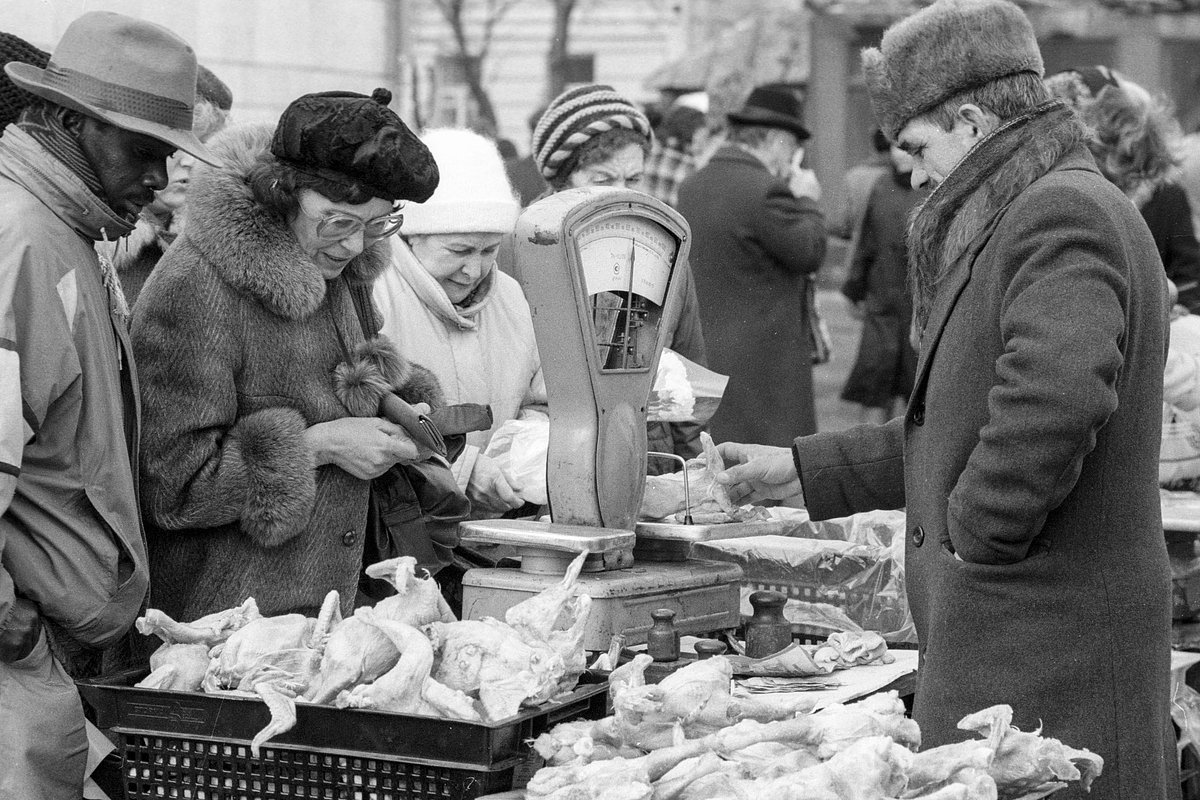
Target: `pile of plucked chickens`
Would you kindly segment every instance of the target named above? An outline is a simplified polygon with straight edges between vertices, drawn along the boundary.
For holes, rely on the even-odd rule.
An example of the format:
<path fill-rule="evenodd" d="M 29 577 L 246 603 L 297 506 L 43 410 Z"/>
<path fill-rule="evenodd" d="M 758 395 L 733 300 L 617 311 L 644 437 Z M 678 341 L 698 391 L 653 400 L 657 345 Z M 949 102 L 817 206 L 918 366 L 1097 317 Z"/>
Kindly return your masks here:
<path fill-rule="evenodd" d="M 724 657 L 711 658 L 683 668 L 656 685 L 645 685 L 643 673 L 650 657 L 639 656 L 613 673 L 609 688 L 615 714 L 602 720 L 564 722 L 536 739 L 533 746 L 546 761 L 527 786 L 526 800 L 904 800 L 1037 800 L 1075 781 L 1087 789 L 1104 765 L 1099 756 L 1011 726 L 1012 708 L 998 705 L 965 717 L 958 726 L 983 738 L 919 751 L 920 733 L 895 693 L 873 695 L 854 704 L 834 705 L 809 714 L 812 703 L 801 694 L 736 698 L 730 695 L 731 666 Z"/>
<path fill-rule="evenodd" d="M 390 582 L 397 593 L 342 620 L 338 592 L 329 592 L 317 619 L 298 614 L 263 617 L 253 599 L 186 624 L 153 609 L 135 623 L 140 633 L 158 635 L 164 642 L 150 657 L 151 672 L 138 687 L 220 693 L 261 697 L 271 711 L 271 721 L 251 742 L 255 757 L 263 743 L 295 726 L 297 701 L 477 721 L 495 721 L 516 715 L 522 706 L 540 705 L 574 688 L 586 665 L 582 639 L 591 602 L 587 595 L 576 595 L 576 584 L 585 553 L 573 562 L 563 581 L 507 610 L 504 620 L 458 621 L 445 602 L 434 579 L 417 575 L 415 558 L 403 557 L 368 566 L 367 575 Z"/>

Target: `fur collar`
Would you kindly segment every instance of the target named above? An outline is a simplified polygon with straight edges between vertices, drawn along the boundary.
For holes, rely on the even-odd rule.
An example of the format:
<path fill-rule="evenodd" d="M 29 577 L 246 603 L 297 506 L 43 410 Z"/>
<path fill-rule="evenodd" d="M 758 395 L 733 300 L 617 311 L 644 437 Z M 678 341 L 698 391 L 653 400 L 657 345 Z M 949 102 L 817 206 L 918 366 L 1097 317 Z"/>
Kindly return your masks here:
<path fill-rule="evenodd" d="M 1076 151 L 1087 142 L 1086 130 L 1075 114 L 1060 101 L 1051 101 L 1007 122 L 975 145 L 915 212 L 907 237 L 915 319 L 918 331 L 924 328 L 940 284 L 959 259 L 1002 212 L 1030 185 L 1045 175 L 1066 156 Z"/>
<path fill-rule="evenodd" d="M 169 226 L 165 225 L 163 220 L 144 210 L 137 220 L 132 231 L 120 241 L 113 255 L 113 260 L 118 272 L 125 272 L 137 263 L 143 252 L 155 244 L 163 254 L 177 236 L 181 227 L 173 216 Z"/>
<path fill-rule="evenodd" d="M 265 124 L 244 124 L 226 129 L 208 144 L 223 166 L 198 165 L 188 192 L 188 225 L 180 238 L 194 246 L 229 285 L 255 298 L 274 313 L 289 319 L 305 319 L 319 308 L 326 294 L 326 281 L 299 246 L 289 226 L 256 203 L 247 180 L 250 170 L 262 160 L 268 159 L 273 127 Z M 377 242 L 349 263 L 343 275 L 352 284 L 371 284 L 387 264 L 387 241 Z"/>

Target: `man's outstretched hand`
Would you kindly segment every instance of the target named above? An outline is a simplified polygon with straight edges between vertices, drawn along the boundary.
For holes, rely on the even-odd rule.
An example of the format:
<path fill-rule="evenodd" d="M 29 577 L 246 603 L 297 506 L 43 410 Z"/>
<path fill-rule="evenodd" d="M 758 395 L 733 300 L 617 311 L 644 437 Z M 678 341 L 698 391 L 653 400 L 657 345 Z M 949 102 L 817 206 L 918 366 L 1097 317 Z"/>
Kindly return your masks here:
<path fill-rule="evenodd" d="M 726 470 L 717 475 L 717 481 L 726 487 L 733 502 L 738 505 L 768 501 L 798 501 L 798 506 L 803 507 L 803 493 L 790 448 L 726 442 L 718 445 L 718 450 L 726 466 Z"/>

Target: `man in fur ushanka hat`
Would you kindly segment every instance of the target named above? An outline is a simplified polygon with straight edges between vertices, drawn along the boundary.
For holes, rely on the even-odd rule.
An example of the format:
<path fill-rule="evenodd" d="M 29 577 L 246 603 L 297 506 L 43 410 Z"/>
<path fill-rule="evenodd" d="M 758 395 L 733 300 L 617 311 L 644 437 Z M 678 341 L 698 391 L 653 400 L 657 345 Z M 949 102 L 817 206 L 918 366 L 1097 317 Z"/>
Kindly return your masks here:
<path fill-rule="evenodd" d="M 920 349 L 916 383 L 905 415 L 884 424 L 798 438 L 790 449 L 722 444 L 727 470 L 721 477 L 735 502 L 802 497 L 815 520 L 880 508 L 907 508 L 906 574 L 908 599 L 920 641 L 921 663 L 914 712 L 925 748 L 973 736 L 955 727 L 962 716 L 996 704 L 1010 704 L 1015 725 L 1093 751 L 1105 760 L 1088 798 L 1177 798 L 1176 752 L 1169 719 L 1170 574 L 1163 541 L 1157 479 L 1166 303 L 1164 274 L 1153 240 L 1134 206 L 1095 167 L 1080 120 L 1042 86 L 1042 59 L 1030 24 L 1020 9 L 1004 0 L 941 0 L 890 27 L 878 48 L 863 51 L 864 76 L 882 130 L 916 159 L 912 182 L 935 186 L 910 226 L 908 245 Z M 1078 783 L 1055 797 L 1084 797 Z"/>

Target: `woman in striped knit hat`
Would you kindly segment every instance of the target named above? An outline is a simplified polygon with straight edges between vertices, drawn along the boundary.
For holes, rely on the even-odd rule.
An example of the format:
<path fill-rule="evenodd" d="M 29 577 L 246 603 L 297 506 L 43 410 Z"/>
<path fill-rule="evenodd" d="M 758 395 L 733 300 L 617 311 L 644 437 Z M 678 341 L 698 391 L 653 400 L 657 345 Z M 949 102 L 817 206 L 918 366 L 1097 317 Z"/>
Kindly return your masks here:
<path fill-rule="evenodd" d="M 587 84 L 566 91 L 551 101 L 534 130 L 531 150 L 544 177 L 554 192 L 585 186 L 607 186 L 644 191 L 642 184 L 646 157 L 651 148 L 652 132 L 649 120 L 633 103 L 607 85 Z M 698 304 L 689 266 L 684 264 L 679 276 L 685 283 L 684 303 L 679 318 L 667 341 L 667 346 L 684 357 L 703 366 L 706 357 Z M 694 424 L 653 422 L 648 425 L 648 444 L 651 451 L 674 453 L 688 459 L 700 453 L 699 434 L 702 426 Z M 672 463 L 664 459 L 651 459 L 647 465 L 650 474 L 673 471 Z"/>

